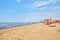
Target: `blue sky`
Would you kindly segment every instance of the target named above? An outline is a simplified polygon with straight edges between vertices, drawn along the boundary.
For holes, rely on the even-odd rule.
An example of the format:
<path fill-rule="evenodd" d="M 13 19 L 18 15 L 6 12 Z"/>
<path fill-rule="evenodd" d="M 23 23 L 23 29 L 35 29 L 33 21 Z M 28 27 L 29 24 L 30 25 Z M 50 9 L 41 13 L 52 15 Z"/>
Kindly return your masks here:
<path fill-rule="evenodd" d="M 0 22 L 29 22 L 40 21 L 42 19 L 49 17 L 53 17 L 53 19 L 60 19 L 60 0 L 0 0 Z"/>

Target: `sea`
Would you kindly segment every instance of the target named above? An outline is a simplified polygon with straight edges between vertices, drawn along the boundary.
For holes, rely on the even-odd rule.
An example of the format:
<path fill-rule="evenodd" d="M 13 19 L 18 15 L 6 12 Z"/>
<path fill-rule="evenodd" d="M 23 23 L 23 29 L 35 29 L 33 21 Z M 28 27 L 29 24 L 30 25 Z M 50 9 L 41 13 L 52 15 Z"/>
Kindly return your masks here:
<path fill-rule="evenodd" d="M 30 23 L 28 22 L 0 22 L 0 28 L 4 28 L 16 26 L 20 25 L 24 25 Z"/>

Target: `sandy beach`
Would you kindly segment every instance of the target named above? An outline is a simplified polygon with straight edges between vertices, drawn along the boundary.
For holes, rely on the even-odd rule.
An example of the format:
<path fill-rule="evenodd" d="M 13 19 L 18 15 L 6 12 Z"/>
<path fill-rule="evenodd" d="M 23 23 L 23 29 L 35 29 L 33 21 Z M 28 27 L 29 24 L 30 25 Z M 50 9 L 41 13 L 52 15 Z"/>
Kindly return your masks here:
<path fill-rule="evenodd" d="M 56 27 L 50 27 L 50 25 L 46 25 L 42 23 L 38 23 L 34 24 L 31 24 L 20 26 L 13 27 L 9 28 L 0 29 L 0 40 L 60 40 L 60 30 L 59 32 L 60 28 L 60 24 L 56 23 L 57 24 L 50 24 L 52 25 L 56 25 Z"/>

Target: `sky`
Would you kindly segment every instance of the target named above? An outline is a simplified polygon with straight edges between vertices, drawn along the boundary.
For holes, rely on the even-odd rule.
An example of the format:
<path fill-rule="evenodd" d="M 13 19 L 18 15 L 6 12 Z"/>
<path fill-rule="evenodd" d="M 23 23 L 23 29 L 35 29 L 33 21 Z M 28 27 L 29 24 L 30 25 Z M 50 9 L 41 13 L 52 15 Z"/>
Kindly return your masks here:
<path fill-rule="evenodd" d="M 58 20 L 56 19 L 60 20 L 60 0 L 0 0 L 0 22 L 37 22 L 45 18 L 46 18 L 53 17 L 51 18 Z"/>

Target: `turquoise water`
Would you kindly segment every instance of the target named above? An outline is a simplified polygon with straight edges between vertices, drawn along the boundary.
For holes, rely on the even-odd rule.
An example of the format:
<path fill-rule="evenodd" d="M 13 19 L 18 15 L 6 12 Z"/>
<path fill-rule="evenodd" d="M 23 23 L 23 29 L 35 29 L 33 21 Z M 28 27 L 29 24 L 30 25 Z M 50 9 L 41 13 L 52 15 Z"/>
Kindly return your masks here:
<path fill-rule="evenodd" d="M 22 25 L 27 24 L 27 22 L 0 22 L 0 28 L 4 28 L 13 26 Z"/>

